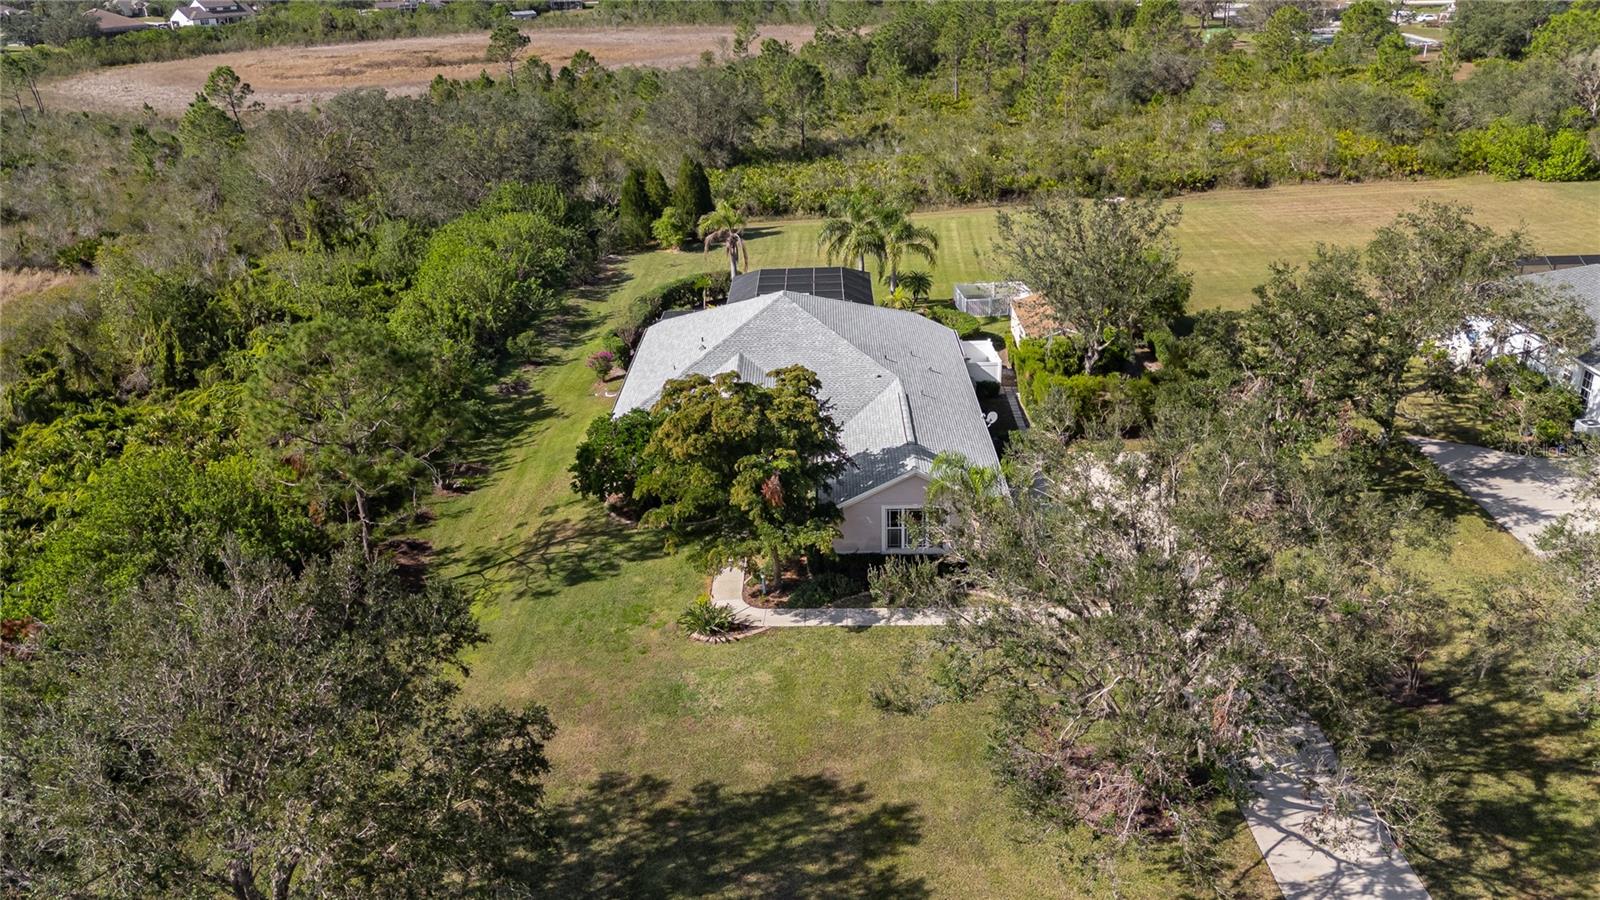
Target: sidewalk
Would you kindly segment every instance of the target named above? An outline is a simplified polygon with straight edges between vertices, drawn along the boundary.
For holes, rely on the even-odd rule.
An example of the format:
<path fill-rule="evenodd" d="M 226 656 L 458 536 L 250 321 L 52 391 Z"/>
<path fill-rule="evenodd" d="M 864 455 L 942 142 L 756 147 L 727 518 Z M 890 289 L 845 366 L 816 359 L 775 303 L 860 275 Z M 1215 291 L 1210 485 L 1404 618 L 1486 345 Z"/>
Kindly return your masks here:
<path fill-rule="evenodd" d="M 758 627 L 861 627 L 882 626 L 936 626 L 946 624 L 946 614 L 907 609 L 885 608 L 844 608 L 789 610 L 753 607 L 742 599 L 744 571 L 732 567 L 719 573 L 712 581 L 711 599 L 719 605 L 732 609 L 748 624 Z"/>
<path fill-rule="evenodd" d="M 1336 755 L 1319 728 L 1307 722 L 1291 734 L 1300 749 L 1296 755 L 1270 761 L 1254 761 L 1250 786 L 1258 797 L 1242 810 L 1266 864 L 1287 900 L 1312 900 L 1316 898 L 1353 898 L 1357 900 L 1427 900 L 1429 893 L 1369 809 L 1358 809 L 1353 817 L 1336 824 L 1339 834 L 1332 846 L 1311 831 L 1318 823 L 1319 801 L 1307 795 L 1306 786 L 1320 780 L 1338 768 Z"/>

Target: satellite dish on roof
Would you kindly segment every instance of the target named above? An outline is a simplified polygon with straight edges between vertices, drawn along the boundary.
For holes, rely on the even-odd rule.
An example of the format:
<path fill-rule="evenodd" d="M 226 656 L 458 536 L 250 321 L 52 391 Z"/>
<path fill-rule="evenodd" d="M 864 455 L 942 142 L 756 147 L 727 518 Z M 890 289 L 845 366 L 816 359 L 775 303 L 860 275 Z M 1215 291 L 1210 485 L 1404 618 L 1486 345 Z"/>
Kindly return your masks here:
<path fill-rule="evenodd" d="M 985 414 L 985 421 L 986 427 L 992 427 L 998 419 L 998 412 L 992 411 Z"/>

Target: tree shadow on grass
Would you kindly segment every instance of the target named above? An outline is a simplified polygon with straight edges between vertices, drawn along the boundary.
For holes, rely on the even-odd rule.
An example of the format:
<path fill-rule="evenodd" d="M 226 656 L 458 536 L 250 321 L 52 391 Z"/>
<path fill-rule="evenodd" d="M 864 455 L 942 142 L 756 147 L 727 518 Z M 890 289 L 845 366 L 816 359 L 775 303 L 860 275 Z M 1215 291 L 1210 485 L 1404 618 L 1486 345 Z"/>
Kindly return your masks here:
<path fill-rule="evenodd" d="M 602 303 L 635 277 L 621 267 L 619 259 L 606 262 L 594 280 L 568 291 L 569 299 L 557 305 L 543 325 L 552 348 L 569 350 L 580 345 L 593 336 L 593 332 L 604 323 L 607 313 Z"/>
<path fill-rule="evenodd" d="M 534 441 L 538 433 L 529 426 L 554 416 L 555 410 L 536 386 L 531 371 L 512 370 L 488 388 L 482 411 L 477 420 L 472 439 L 465 444 L 460 453 L 462 476 L 459 480 L 468 488 L 476 487 L 491 473 L 504 467 L 515 456 L 514 451 Z"/>
<path fill-rule="evenodd" d="M 1546 697 L 1524 693 L 1512 676 L 1496 672 L 1480 680 L 1458 676 L 1448 686 L 1453 702 L 1441 710 L 1438 724 L 1446 742 L 1435 773 L 1455 783 L 1459 791 L 1442 805 L 1443 845 L 1450 853 L 1437 853 L 1429 846 L 1411 851 L 1436 896 L 1476 895 L 1530 897 L 1566 896 L 1585 885 L 1600 885 L 1600 857 L 1592 824 L 1600 794 L 1593 777 L 1592 761 L 1584 759 L 1586 726 L 1577 713 L 1553 708 Z"/>
<path fill-rule="evenodd" d="M 553 862 L 530 871 L 530 880 L 540 895 L 553 897 L 656 898 L 720 895 L 795 898 L 877 898 L 912 900 L 931 895 L 923 880 L 902 874 L 895 860 L 901 850 L 921 840 L 923 818 L 913 805 L 877 803 L 863 785 L 846 785 L 827 775 L 794 776 L 753 790 L 734 790 L 710 781 L 695 785 L 686 797 L 674 796 L 671 782 L 657 777 L 608 773 L 599 777 L 582 795 L 551 810 L 557 848 Z"/>
<path fill-rule="evenodd" d="M 661 534 L 616 522 L 599 511 L 590 511 L 577 519 L 561 518 L 556 508 L 547 507 L 538 514 L 537 524 L 518 522 L 513 534 L 493 544 L 476 547 L 466 553 L 452 553 L 448 561 L 461 578 L 476 578 L 515 585 L 519 599 L 535 599 L 551 596 L 573 586 L 617 575 L 625 565 L 657 558 L 665 554 Z"/>

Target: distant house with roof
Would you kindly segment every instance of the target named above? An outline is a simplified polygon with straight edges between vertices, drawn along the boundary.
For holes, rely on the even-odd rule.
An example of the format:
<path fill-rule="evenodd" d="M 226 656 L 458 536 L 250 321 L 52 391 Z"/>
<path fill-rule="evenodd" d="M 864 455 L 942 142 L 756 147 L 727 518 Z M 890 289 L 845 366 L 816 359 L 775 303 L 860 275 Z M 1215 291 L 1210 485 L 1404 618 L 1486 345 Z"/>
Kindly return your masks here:
<path fill-rule="evenodd" d="M 190 0 L 189 5 L 177 7 L 169 17 L 169 25 L 173 27 L 214 26 L 233 23 L 254 16 L 256 10 L 249 5 L 232 0 Z"/>
<path fill-rule="evenodd" d="M 731 371 L 747 383 L 770 384 L 770 372 L 796 364 L 816 372 L 829 413 L 838 424 L 851 466 L 827 486 L 826 496 L 840 508 L 844 518 L 834 550 L 843 553 L 938 553 L 919 534 L 933 460 L 941 453 L 955 453 L 980 466 L 998 467 L 998 456 L 969 374 L 962 341 L 953 330 L 915 313 L 874 306 L 857 300 L 785 289 L 736 300 L 720 307 L 665 318 L 645 331 L 612 415 L 655 406 L 667 381 L 693 374 L 712 376 Z"/>
<path fill-rule="evenodd" d="M 414 12 L 425 6 L 434 9 L 442 8 L 443 0 L 376 0 L 372 6 L 372 10 L 383 11 L 393 11 Z"/>
<path fill-rule="evenodd" d="M 1026 339 L 1043 339 L 1064 333 L 1065 329 L 1059 324 L 1053 308 L 1041 293 L 1029 291 L 1012 300 L 1010 307 L 1010 331 L 1014 342 L 1019 344 Z"/>
<path fill-rule="evenodd" d="M 1600 434 L 1600 256 L 1540 257 L 1524 261 L 1524 273 L 1516 278 L 1571 296 L 1577 300 L 1594 324 L 1590 346 L 1552 371 L 1544 349 L 1547 341 L 1533 333 L 1515 333 L 1491 347 L 1490 323 L 1483 320 L 1470 320 L 1466 331 L 1449 342 L 1449 351 L 1458 361 L 1473 352 L 1488 352 L 1492 355 L 1514 355 L 1531 367 L 1543 372 L 1555 382 L 1568 384 L 1577 392 L 1583 404 L 1583 412 L 1573 427 L 1581 433 Z"/>
<path fill-rule="evenodd" d="M 136 31 L 162 27 L 155 23 L 142 21 L 102 9 L 89 9 L 82 14 L 87 18 L 92 20 L 98 33 L 104 36 L 111 36 Z"/>

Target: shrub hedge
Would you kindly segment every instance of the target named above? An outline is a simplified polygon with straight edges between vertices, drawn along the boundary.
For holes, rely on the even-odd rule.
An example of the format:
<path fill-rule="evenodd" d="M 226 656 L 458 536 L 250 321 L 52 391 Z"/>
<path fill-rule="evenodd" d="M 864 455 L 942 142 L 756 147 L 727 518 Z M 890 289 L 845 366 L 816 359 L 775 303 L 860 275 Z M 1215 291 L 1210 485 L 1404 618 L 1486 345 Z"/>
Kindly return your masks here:
<path fill-rule="evenodd" d="M 670 309 L 688 309 L 701 304 L 716 305 L 726 302 L 731 278 L 725 272 L 711 272 L 703 274 L 688 276 L 669 282 L 643 294 L 633 300 L 613 330 L 612 335 L 621 342 L 626 351 L 621 358 L 630 359 L 646 328 L 658 320 L 663 312 Z M 608 348 L 616 350 L 616 345 L 608 342 Z"/>

